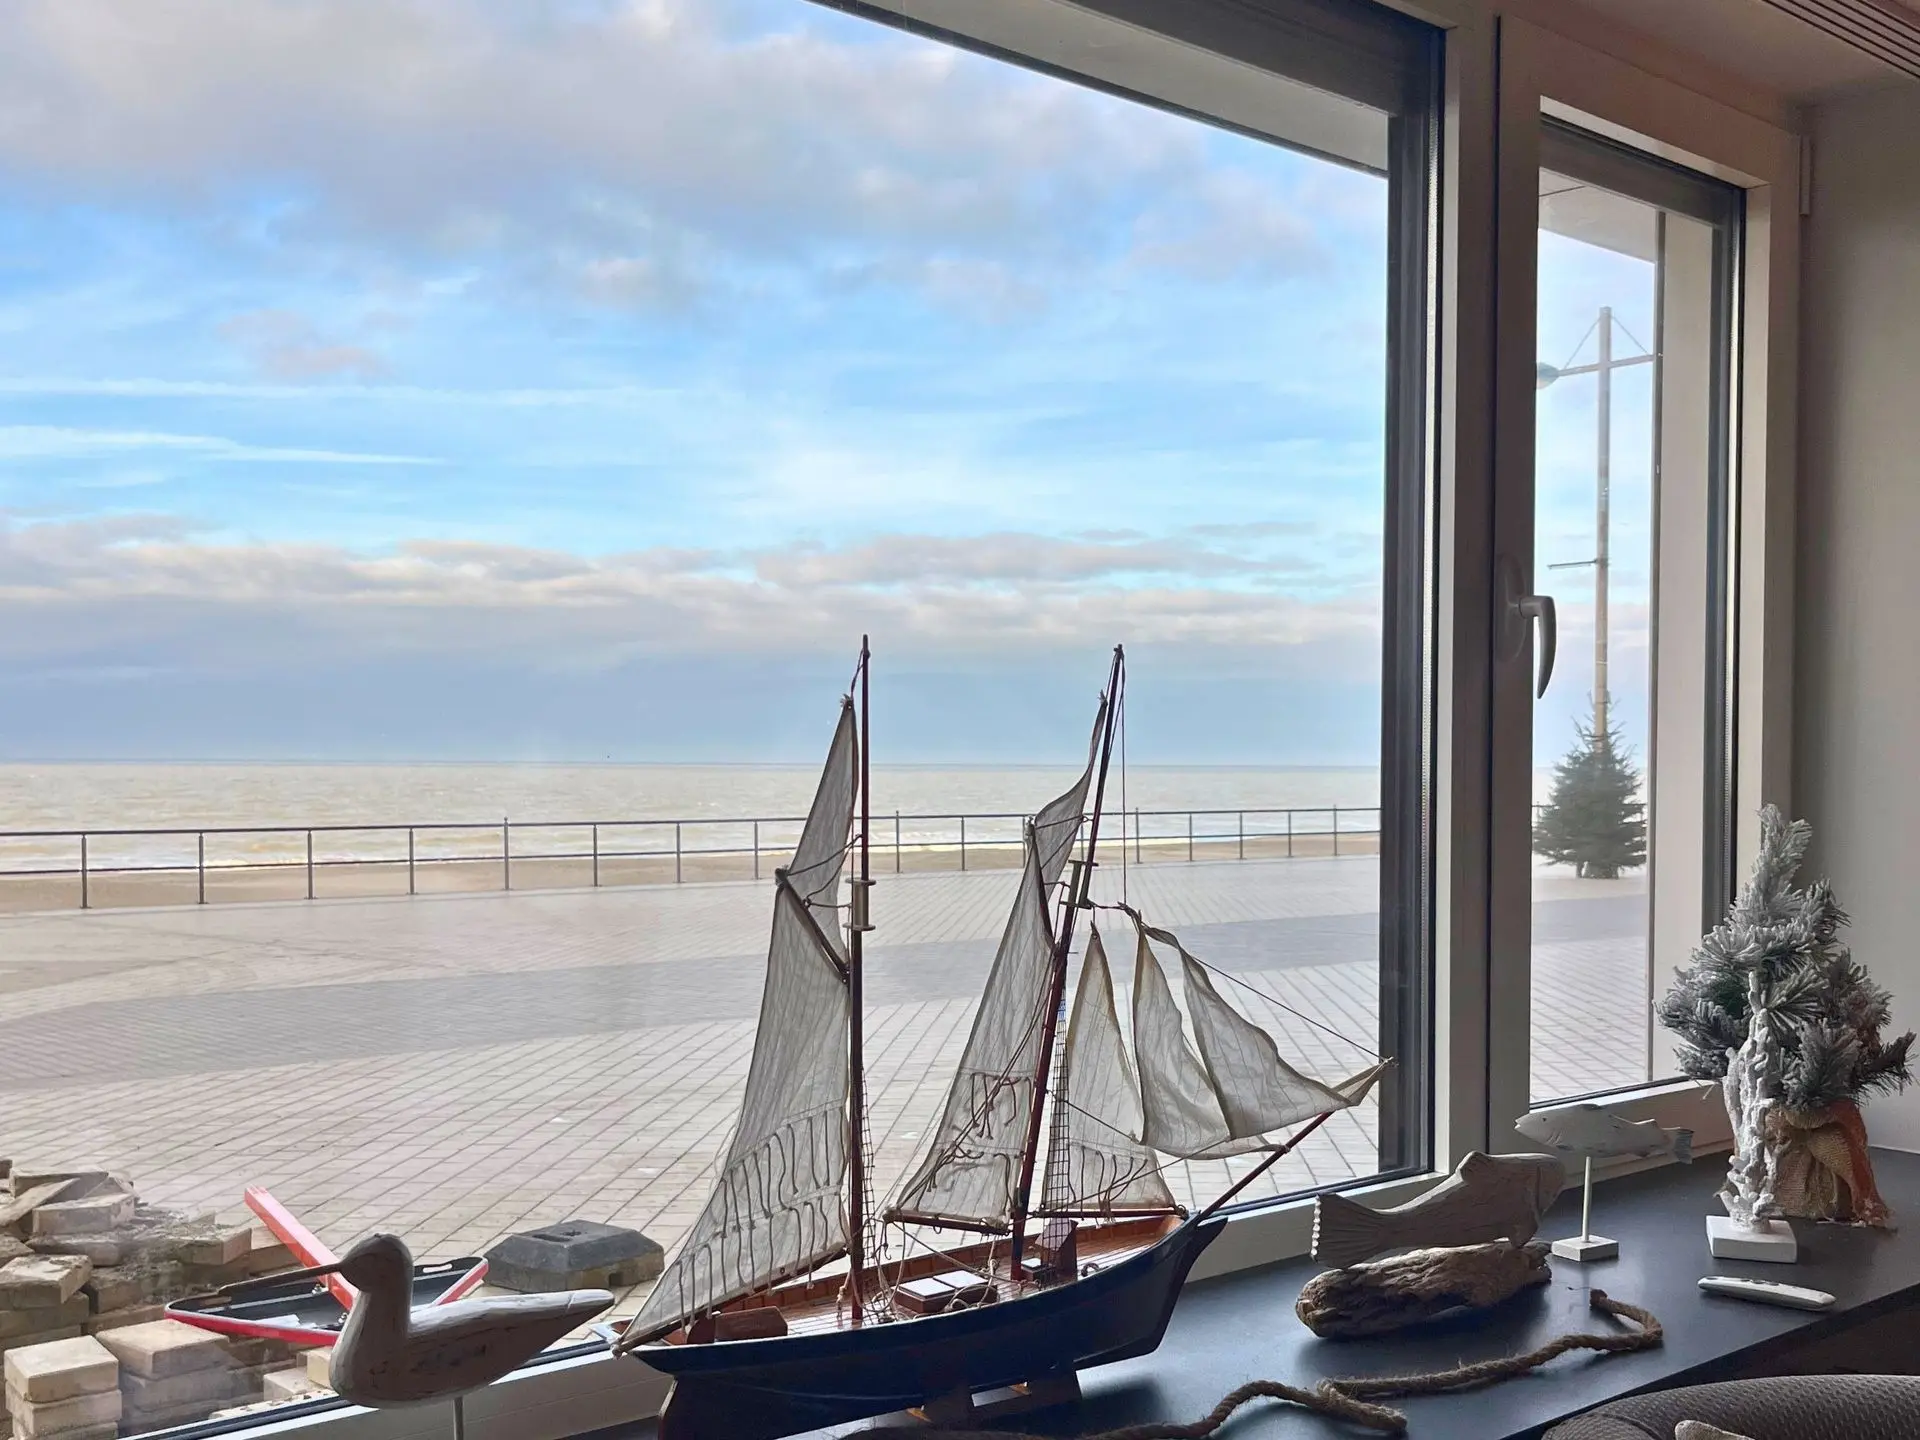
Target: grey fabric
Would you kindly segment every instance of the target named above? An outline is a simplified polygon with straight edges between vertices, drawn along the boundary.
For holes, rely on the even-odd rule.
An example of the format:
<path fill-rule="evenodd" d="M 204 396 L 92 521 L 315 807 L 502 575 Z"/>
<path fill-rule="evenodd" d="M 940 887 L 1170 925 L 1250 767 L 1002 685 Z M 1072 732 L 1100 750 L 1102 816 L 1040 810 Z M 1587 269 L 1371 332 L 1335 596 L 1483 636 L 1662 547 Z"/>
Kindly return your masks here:
<path fill-rule="evenodd" d="M 1839 1375 L 1771 1378 L 1681 1388 L 1618 1400 L 1549 1430 L 1546 1440 L 1671 1440 L 1679 1420 L 1701 1420 L 1758 1440 L 1911 1440 L 1920 1434 L 1920 1377 Z"/>

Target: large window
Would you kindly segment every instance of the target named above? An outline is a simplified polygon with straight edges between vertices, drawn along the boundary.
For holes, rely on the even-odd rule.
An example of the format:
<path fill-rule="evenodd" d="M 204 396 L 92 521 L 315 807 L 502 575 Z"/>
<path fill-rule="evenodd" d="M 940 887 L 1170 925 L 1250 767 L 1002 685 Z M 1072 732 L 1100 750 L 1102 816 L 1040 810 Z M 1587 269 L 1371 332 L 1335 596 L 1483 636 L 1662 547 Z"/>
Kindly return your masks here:
<path fill-rule="evenodd" d="M 1540 176 L 1535 585 L 1557 597 L 1558 655 L 1534 718 L 1532 1098 L 1535 1102 L 1645 1084 L 1674 1075 L 1650 1005 L 1730 894 L 1728 538 L 1734 292 L 1742 202 L 1736 190 L 1565 127 L 1548 125 Z"/>
<path fill-rule="evenodd" d="M 1428 1157 L 1430 370 L 1434 43 L 1422 28 L 1357 8 L 1306 6 L 1283 28 L 1228 5 L 1183 8 L 1178 66 L 1133 64 L 1177 47 L 1131 23 L 1047 50 L 1060 24 L 1107 25 L 1088 11 L 1034 5 L 1035 35 L 911 33 L 796 0 L 569 7 L 272 4 L 163 13 L 130 3 L 10 16 L 12 124 L 0 138 L 6 345 L 0 380 L 5 746 L 0 792 L 0 1154 L 123 1172 L 151 1206 L 245 1223 L 244 1189 L 262 1185 L 334 1248 L 385 1228 L 429 1259 L 478 1254 L 508 1233 L 574 1218 L 634 1226 L 671 1249 L 704 1202 L 754 1047 L 774 872 L 794 846 L 862 634 L 872 635 L 873 911 L 866 989 L 870 1145 L 881 1195 L 911 1162 L 944 1097 L 1014 895 L 1023 822 L 1079 769 L 1111 646 L 1127 647 L 1127 708 L 1109 788 L 1096 899 L 1130 901 L 1233 980 L 1225 993 L 1307 1072 L 1344 1079 L 1380 1053 L 1398 1061 L 1383 1087 L 1244 1192 L 1250 1202 L 1424 1165 Z M 1176 1198 L 1200 1206 L 1243 1178 L 1249 1159 L 1170 1165 Z M 1125 1021 L 1133 957 L 1120 916 L 1101 913 Z M 1364 38 L 1321 74 L 1310 37 L 1324 23 Z M 1028 47 L 1047 69 L 982 53 Z"/>

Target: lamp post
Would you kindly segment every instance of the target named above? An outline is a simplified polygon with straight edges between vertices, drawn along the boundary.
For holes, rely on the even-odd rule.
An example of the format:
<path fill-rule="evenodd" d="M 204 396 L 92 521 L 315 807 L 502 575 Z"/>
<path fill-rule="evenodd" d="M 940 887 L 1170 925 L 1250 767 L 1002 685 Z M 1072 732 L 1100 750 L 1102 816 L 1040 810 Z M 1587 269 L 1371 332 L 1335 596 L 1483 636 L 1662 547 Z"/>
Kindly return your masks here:
<path fill-rule="evenodd" d="M 1592 566 L 1595 572 L 1594 657 L 1594 722 L 1596 735 L 1606 735 L 1609 726 L 1608 655 L 1610 554 L 1610 487 L 1612 372 L 1617 369 L 1655 361 L 1652 352 L 1618 359 L 1613 354 L 1614 319 L 1611 307 L 1602 306 L 1596 322 L 1597 356 L 1595 363 L 1557 367 L 1541 362 L 1536 365 L 1536 390 L 1543 390 L 1562 378 L 1594 373 L 1597 383 L 1596 422 L 1596 551 L 1592 559 L 1552 565 L 1551 570 Z"/>

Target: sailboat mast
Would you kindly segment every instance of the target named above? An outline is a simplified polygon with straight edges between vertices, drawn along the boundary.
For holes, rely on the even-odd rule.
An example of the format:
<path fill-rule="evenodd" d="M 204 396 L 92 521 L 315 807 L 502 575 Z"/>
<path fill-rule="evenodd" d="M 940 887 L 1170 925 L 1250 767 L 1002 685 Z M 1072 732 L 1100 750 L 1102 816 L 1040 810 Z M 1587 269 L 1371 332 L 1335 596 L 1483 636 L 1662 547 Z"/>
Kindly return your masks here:
<path fill-rule="evenodd" d="M 1034 1103 L 1031 1107 L 1011 1223 L 1011 1262 L 1017 1275 L 1024 1247 L 1024 1226 L 1031 1209 L 1031 1193 L 1039 1145 L 1048 1078 L 1057 1039 L 1059 1014 L 1063 1004 L 1069 955 L 1077 912 L 1086 903 L 1091 886 L 1106 784 L 1124 676 L 1124 647 L 1114 647 L 1099 752 L 1095 790 L 1086 846 L 1080 867 L 1072 875 L 1054 947 L 1051 976 L 1036 1067 Z"/>
<path fill-rule="evenodd" d="M 859 789 L 858 873 L 853 882 L 848 940 L 849 1072 L 848 1097 L 848 1243 L 849 1265 L 848 1293 L 851 1324 L 857 1327 L 863 1323 L 864 1239 L 867 1182 L 865 1149 L 863 971 L 864 934 L 871 929 L 869 911 L 870 885 L 870 638 L 863 635 L 858 670 L 859 698 L 858 735 Z"/>

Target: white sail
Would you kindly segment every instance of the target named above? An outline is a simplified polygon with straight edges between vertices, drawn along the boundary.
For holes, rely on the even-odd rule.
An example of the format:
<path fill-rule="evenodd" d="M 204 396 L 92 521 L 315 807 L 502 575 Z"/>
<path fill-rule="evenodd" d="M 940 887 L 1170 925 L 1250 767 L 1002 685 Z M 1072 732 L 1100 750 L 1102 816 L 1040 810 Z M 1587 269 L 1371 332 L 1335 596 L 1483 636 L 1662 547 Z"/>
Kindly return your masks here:
<path fill-rule="evenodd" d="M 1088 1215 L 1174 1211 L 1178 1208 L 1161 1175 L 1157 1159 L 1142 1142 L 1143 1116 L 1134 1070 L 1128 1058 L 1114 1004 L 1112 980 L 1100 933 L 1095 928 L 1090 934 L 1073 1005 L 1061 1071 L 1041 1213 Z"/>
<path fill-rule="evenodd" d="M 692 1317 L 842 1255 L 848 1243 L 844 1190 L 848 1170 L 849 1004 L 841 939 L 835 909 L 857 774 L 857 739 L 850 705 L 844 712 L 793 863 L 775 887 L 775 905 L 759 1023 L 740 1115 L 715 1188 L 681 1248 L 623 1338 L 621 1349 L 666 1331 Z"/>
<path fill-rule="evenodd" d="M 1080 826 L 1094 762 L 1090 755 L 1087 768 L 1072 787 L 1043 808 L 1030 825 L 1020 885 L 959 1066 L 942 1111 L 919 1160 L 887 1212 L 888 1219 L 1005 1229 L 1014 1210 L 1028 1132 L 1039 1095 L 1040 1047 L 1045 1012 L 1053 994 L 1054 938 L 1048 904 Z M 1096 744 L 1104 726 L 1106 707 L 1103 702 L 1094 729 Z"/>
<path fill-rule="evenodd" d="M 1265 1137 L 1271 1132 L 1359 1103 L 1386 1067 L 1379 1063 L 1332 1087 L 1302 1074 L 1282 1060 L 1272 1038 L 1222 1001 L 1205 970 L 1171 933 L 1141 924 L 1136 955 L 1134 1010 L 1135 1053 L 1139 1060 L 1145 1144 L 1164 1153 L 1189 1158 L 1217 1158 L 1270 1147 Z M 1197 1056 L 1187 1039 L 1179 1013 L 1151 940 L 1172 946 L 1181 955 L 1188 1007 L 1201 1051 Z"/>

